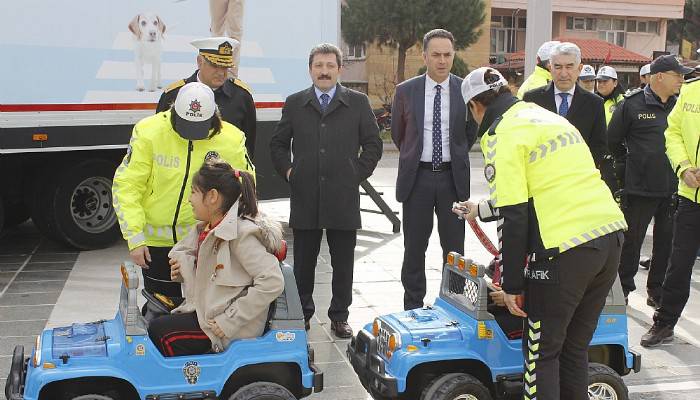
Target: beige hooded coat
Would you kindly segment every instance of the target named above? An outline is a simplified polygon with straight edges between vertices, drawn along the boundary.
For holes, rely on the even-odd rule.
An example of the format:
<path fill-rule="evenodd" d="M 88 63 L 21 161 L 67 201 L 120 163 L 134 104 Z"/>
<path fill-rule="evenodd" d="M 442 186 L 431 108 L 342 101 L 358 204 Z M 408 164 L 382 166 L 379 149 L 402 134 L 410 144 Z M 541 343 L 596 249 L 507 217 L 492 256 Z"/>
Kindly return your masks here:
<path fill-rule="evenodd" d="M 176 244 L 169 254 L 170 258 L 179 260 L 185 300 L 173 313 L 187 313 L 196 311 L 200 327 L 211 340 L 213 351 L 220 352 L 227 348 L 230 342 L 235 339 L 258 337 L 263 333 L 270 304 L 281 294 L 284 288 L 284 282 L 278 261 L 274 254 L 282 245 L 282 231 L 280 225 L 261 214 L 253 220 L 246 217 L 238 217 L 238 202 L 236 202 L 223 219 L 208 235 L 202 243 L 197 257 L 198 236 L 207 223 L 200 223 L 183 239 Z M 215 335 L 207 322 L 213 319 L 227 336 L 222 339 Z"/>

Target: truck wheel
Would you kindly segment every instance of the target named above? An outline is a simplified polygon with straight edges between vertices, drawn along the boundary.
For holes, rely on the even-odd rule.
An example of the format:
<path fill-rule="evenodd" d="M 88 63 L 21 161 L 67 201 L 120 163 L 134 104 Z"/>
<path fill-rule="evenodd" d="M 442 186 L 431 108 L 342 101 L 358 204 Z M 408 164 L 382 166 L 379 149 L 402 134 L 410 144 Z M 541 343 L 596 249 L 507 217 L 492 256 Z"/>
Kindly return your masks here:
<path fill-rule="evenodd" d="M 113 400 L 113 398 L 111 397 L 106 396 L 97 394 L 89 394 L 87 395 L 83 395 L 72 398 L 72 400 Z"/>
<path fill-rule="evenodd" d="M 612 400 L 628 400 L 628 390 L 620 376 L 611 368 L 605 365 L 596 363 L 590 363 L 588 368 L 589 374 L 589 378 L 588 395 L 589 399 Z"/>
<path fill-rule="evenodd" d="M 39 217 L 38 225 L 43 224 L 50 235 L 78 249 L 91 249 L 107 247 L 120 237 L 120 232 L 116 214 L 112 206 L 112 180 L 116 166 L 107 160 L 87 160 L 76 165 L 67 167 L 61 171 L 53 184 L 48 183 L 44 189 L 48 192 L 48 201 L 41 202 L 37 211 L 43 215 Z"/>
<path fill-rule="evenodd" d="M 421 400 L 491 400 L 492 398 L 488 389 L 477 379 L 469 374 L 459 373 L 451 373 L 440 376 L 431 382 L 424 390 L 421 396 Z"/>
<path fill-rule="evenodd" d="M 229 397 L 229 400 L 296 400 L 296 397 L 284 387 L 275 383 L 265 382 L 257 382 L 245 386 L 236 391 L 234 394 Z"/>

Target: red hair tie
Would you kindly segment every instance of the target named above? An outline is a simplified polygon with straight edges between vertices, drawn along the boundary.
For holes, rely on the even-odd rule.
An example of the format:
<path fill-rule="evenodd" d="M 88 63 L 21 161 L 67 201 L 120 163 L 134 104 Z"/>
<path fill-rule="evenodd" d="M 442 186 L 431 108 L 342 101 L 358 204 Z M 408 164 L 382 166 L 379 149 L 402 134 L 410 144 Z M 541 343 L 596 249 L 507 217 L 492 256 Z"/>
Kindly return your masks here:
<path fill-rule="evenodd" d="M 240 171 L 234 169 L 233 172 L 236 179 L 240 181 Z"/>

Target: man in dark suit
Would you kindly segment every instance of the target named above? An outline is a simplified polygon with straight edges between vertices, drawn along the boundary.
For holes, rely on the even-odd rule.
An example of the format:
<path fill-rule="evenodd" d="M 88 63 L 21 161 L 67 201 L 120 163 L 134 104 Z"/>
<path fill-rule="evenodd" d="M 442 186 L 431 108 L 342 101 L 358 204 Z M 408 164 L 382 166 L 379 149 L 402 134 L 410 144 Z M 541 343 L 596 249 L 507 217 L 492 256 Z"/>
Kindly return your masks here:
<path fill-rule="evenodd" d="M 596 166 L 600 167 L 603 156 L 607 153 L 605 112 L 602 98 L 585 90 L 576 83 L 582 68 L 580 48 L 572 43 L 565 42 L 557 45 L 551 50 L 550 62 L 552 67 L 551 71 L 553 79 L 549 85 L 526 92 L 523 98 L 524 101 L 533 102 L 548 110 L 563 116 L 573 125 L 577 128 L 590 149 Z"/>
<path fill-rule="evenodd" d="M 423 42 L 423 56 L 427 69 L 427 73 L 408 80 L 397 86 L 392 108 L 392 138 L 400 152 L 396 194 L 397 200 L 403 203 L 404 255 L 401 275 L 404 288 L 404 306 L 406 310 L 422 307 L 426 291 L 425 254 L 433 227 L 433 213 L 437 215 L 439 236 L 443 254 L 441 262 L 435 266 L 441 267 L 450 251 L 464 252 L 464 221 L 455 218 L 451 211 L 453 202 L 469 199 L 469 150 L 476 139 L 476 125 L 473 120 L 467 123 L 467 111 L 461 93 L 461 79 L 450 73 L 455 54 L 453 34 L 445 30 L 436 29 L 425 34 Z"/>
<path fill-rule="evenodd" d="M 371 176 L 382 154 L 382 145 L 377 124 L 367 96 L 337 84 L 342 64 L 341 51 L 333 44 L 320 44 L 312 49 L 309 59 L 309 70 L 313 83 L 312 87 L 290 95 L 286 100 L 281 117 L 270 143 L 271 158 L 276 169 L 290 184 L 290 215 L 289 224 L 293 231 L 294 272 L 308 331 L 309 321 L 315 311 L 313 295 L 316 264 L 324 228 L 328 242 L 333 272 L 332 283 L 332 298 L 328 312 L 332 331 L 338 338 L 350 338 L 353 332 L 347 323 L 352 296 L 353 271 L 357 229 L 361 227 L 359 200 L 359 184 Z"/>
<path fill-rule="evenodd" d="M 197 59 L 198 69 L 188 78 L 177 81 L 168 86 L 160 97 L 156 112 L 161 112 L 169 109 L 174 102 L 181 87 L 190 82 L 201 82 L 212 88 L 215 94 L 215 100 L 223 120 L 234 125 L 244 132 L 246 139 L 246 147 L 250 158 L 254 157 L 256 134 L 256 108 L 250 88 L 238 78 L 231 78 L 227 76 L 229 68 L 234 67 L 234 52 L 240 45 L 237 40 L 225 37 L 215 37 L 195 40 L 190 43 L 200 50 Z"/>

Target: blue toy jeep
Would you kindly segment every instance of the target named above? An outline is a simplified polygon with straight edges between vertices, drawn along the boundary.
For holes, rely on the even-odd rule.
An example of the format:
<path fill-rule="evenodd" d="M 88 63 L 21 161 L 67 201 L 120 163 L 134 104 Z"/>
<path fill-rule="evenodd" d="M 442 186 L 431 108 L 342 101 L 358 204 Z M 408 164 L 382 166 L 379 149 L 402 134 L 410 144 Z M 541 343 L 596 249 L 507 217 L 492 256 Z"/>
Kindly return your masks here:
<path fill-rule="evenodd" d="M 471 399 L 484 400 L 521 397 L 524 371 L 521 346 L 522 322 L 509 314 L 505 308 L 500 307 L 501 311 L 487 305 L 488 289 L 484 266 L 478 265 L 456 253 L 451 253 L 443 270 L 440 294 L 433 306 L 381 316 L 366 326 L 348 344 L 347 355 L 362 383 L 375 399 L 409 399 L 416 400 Z M 640 369 L 641 356 L 628 348 L 627 323 L 624 296 L 617 280 L 607 300 L 589 349 L 589 397 L 593 399 L 628 399 L 628 392 L 620 376 Z"/>
<path fill-rule="evenodd" d="M 118 400 L 146 399 L 153 400 L 184 399 L 227 399 L 231 400 L 264 399 L 290 400 L 304 397 L 323 388 L 323 374 L 315 367 L 313 350 L 308 346 L 303 316 L 292 268 L 285 264 L 281 264 L 285 282 L 285 292 L 272 304 L 267 330 L 261 337 L 234 341 L 225 352 L 194 356 L 164 357 L 151 342 L 146 329 L 146 323 L 137 305 L 138 267 L 128 263 L 121 266 L 122 284 L 119 309 L 114 319 L 89 323 L 76 323 L 71 326 L 45 330 L 38 338 L 30 357 L 25 357 L 23 346 L 15 347 L 10 372 L 6 383 L 5 394 L 8 400 Z"/>

